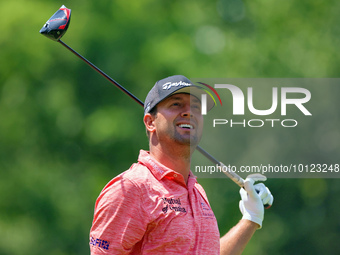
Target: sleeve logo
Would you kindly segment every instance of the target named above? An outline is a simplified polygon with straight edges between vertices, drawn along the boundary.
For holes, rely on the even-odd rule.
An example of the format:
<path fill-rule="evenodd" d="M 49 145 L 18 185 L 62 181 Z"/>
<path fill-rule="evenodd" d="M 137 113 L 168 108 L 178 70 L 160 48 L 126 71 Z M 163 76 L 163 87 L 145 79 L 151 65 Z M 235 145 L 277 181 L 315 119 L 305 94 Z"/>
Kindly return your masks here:
<path fill-rule="evenodd" d="M 109 250 L 109 248 L 110 242 L 108 241 L 96 238 L 95 238 L 91 236 L 90 241 L 90 245 L 95 246 L 101 248 L 105 250 Z"/>

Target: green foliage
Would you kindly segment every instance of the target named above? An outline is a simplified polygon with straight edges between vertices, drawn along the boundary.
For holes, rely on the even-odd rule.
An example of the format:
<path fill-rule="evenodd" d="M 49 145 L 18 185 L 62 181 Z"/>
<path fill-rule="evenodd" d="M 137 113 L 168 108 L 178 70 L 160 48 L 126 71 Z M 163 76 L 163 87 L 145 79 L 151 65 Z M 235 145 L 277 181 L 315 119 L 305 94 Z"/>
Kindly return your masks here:
<path fill-rule="evenodd" d="M 59 2 L 38 0 L 30 1 L 17 0 L 0 2 L 0 21 L 1 25 L 0 50 L 0 174 L 0 254 L 7 255 L 35 254 L 68 255 L 89 253 L 88 240 L 95 200 L 100 191 L 109 180 L 129 167 L 137 158 L 139 149 L 148 147 L 142 120 L 143 109 L 58 44 L 41 36 L 39 30 L 52 14 L 63 4 L 72 9 L 71 24 L 63 40 L 107 73 L 143 101 L 148 91 L 155 81 L 173 74 L 182 74 L 188 77 L 339 77 L 339 2 L 334 0 L 268 1 L 259 0 L 177 1 L 158 0 L 72 1 Z M 257 232 L 244 254 L 340 254 L 338 242 L 339 234 L 339 181 L 335 179 L 271 179 L 267 183 L 275 197 L 274 207 L 267 211 L 263 229 Z M 239 220 L 240 214 L 238 210 L 238 188 L 228 180 L 222 179 L 200 179 L 206 190 L 223 234 Z M 230 137 L 229 144 L 237 145 L 237 137 Z M 288 155 L 293 158 L 299 155 Z"/>

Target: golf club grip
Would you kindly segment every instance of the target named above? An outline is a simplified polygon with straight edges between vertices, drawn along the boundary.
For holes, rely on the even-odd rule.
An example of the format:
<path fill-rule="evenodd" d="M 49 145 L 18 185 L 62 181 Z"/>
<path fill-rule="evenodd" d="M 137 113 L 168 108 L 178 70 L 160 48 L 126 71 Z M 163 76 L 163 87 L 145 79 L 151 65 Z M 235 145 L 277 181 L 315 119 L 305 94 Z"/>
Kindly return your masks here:
<path fill-rule="evenodd" d="M 224 169 L 226 169 L 226 171 L 221 171 L 226 175 L 239 186 L 244 189 L 244 179 L 234 172 L 232 171 L 226 166 L 221 162 L 220 162 L 210 154 L 203 149 L 199 146 L 197 146 L 197 150 L 203 155 L 207 158 L 212 162 L 220 166 Z M 269 204 L 265 204 L 263 208 L 268 209 L 272 206 Z M 258 194 L 260 191 L 255 189 L 255 190 Z"/>
<path fill-rule="evenodd" d="M 139 105 L 144 106 L 144 103 L 139 99 L 114 80 L 101 70 L 81 55 L 70 47 L 67 44 L 60 40 L 57 41 L 60 43 L 66 48 L 78 57 L 85 62 L 91 67 L 105 78 L 114 85 L 139 104 Z M 228 177 L 238 185 L 243 188 L 244 181 L 240 176 L 235 173 L 231 171 L 223 171 Z M 228 169 L 224 164 L 216 159 L 202 148 L 199 146 L 197 146 L 197 150 L 203 155 L 209 159 L 212 162 L 226 169 Z"/>

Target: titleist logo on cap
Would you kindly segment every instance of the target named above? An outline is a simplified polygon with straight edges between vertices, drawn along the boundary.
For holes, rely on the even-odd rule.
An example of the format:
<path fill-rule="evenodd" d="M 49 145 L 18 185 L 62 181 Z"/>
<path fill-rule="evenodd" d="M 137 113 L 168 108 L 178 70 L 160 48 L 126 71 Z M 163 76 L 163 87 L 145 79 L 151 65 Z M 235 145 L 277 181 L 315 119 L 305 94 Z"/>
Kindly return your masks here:
<path fill-rule="evenodd" d="M 168 82 L 164 84 L 163 84 L 162 88 L 164 89 L 162 90 L 168 90 L 172 88 L 172 87 L 185 86 L 190 86 L 193 84 L 189 83 L 188 83 L 181 81 L 177 82 Z"/>

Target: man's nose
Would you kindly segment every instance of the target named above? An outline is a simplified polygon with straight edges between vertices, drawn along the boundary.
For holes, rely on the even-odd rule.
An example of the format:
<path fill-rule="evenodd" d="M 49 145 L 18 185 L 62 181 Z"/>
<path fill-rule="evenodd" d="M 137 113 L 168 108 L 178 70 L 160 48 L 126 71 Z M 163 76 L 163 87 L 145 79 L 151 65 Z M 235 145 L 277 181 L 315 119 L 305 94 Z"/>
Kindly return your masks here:
<path fill-rule="evenodd" d="M 189 103 L 188 105 L 186 105 L 181 114 L 181 117 L 189 117 L 189 118 L 193 117 L 193 116 L 190 105 Z"/>

